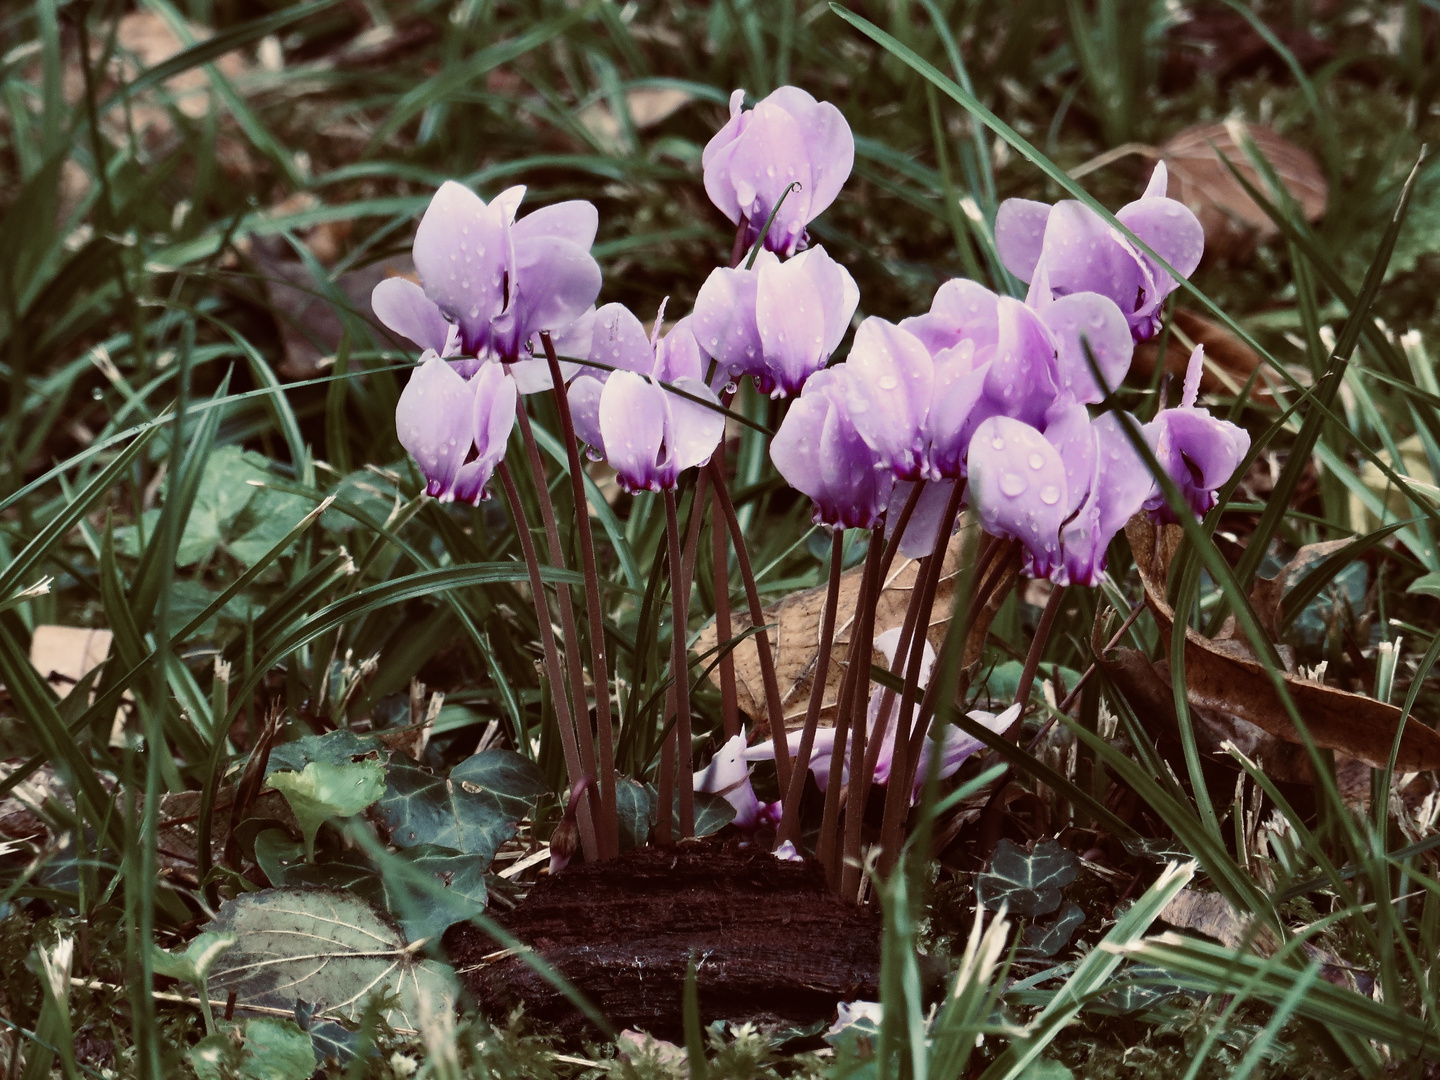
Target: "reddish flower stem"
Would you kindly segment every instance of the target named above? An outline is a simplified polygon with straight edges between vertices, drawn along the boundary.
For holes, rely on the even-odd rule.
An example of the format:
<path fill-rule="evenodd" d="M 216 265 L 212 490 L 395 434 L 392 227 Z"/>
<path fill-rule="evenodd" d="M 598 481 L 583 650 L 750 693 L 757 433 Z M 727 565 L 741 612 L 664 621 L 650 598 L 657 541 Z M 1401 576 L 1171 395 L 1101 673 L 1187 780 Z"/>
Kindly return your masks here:
<path fill-rule="evenodd" d="M 676 783 L 679 798 L 680 834 L 682 839 L 694 835 L 694 791 L 689 776 L 692 741 L 687 646 L 689 602 L 689 582 L 684 570 L 674 489 L 665 489 L 664 496 L 668 549 L 672 580 L 671 586 L 673 615 L 672 626 L 672 673 L 677 721 L 674 730 L 677 742 Z"/>
<path fill-rule="evenodd" d="M 717 638 L 717 648 L 722 651 L 719 666 L 724 733 L 727 740 L 742 733 L 738 707 L 733 654 L 728 648 L 732 635 L 728 549 L 725 530 L 721 524 L 722 511 L 716 493 L 712 529 L 712 552 Z M 707 476 L 703 472 L 699 479 L 703 483 Z M 697 499 L 701 492 L 697 486 Z"/>
<path fill-rule="evenodd" d="M 776 768 L 781 790 L 789 790 L 791 770 L 775 666 L 768 633 L 758 632 L 754 635 L 766 694 L 766 704 L 775 756 Z M 753 571 L 741 528 L 726 486 L 723 473 L 713 458 L 708 467 L 714 488 L 729 529 L 746 592 L 752 626 L 757 628 L 766 624 Z"/>
<path fill-rule="evenodd" d="M 835 630 L 843 560 L 844 532 L 837 528 L 833 534 L 828 586 L 815 672 L 800 744 L 794 761 L 789 785 L 783 797 L 782 817 L 777 830 L 776 847 L 788 840 L 800 847 L 799 809 L 823 700 Z"/>
<path fill-rule="evenodd" d="M 529 576 L 532 593 L 536 607 L 544 660 L 560 731 L 561 742 L 572 789 L 578 791 L 585 774 L 578 749 L 569 703 L 564 692 L 564 679 L 537 557 L 526 514 L 508 467 L 502 459 L 496 470 L 509 503 Z M 599 850 L 595 826 L 588 801 L 580 803 L 577 815 L 583 852 L 587 861 L 597 859 Z"/>
<path fill-rule="evenodd" d="M 606 857 L 619 855 L 618 822 L 613 723 L 611 709 L 603 607 L 600 598 L 598 572 L 582 463 L 562 371 L 550 334 L 543 331 L 540 336 L 552 381 L 552 390 L 562 428 L 562 442 L 566 448 L 585 584 L 586 606 L 590 632 L 592 679 L 595 689 L 599 746 L 598 778 L 603 817 L 601 835 L 606 846 Z"/>
<path fill-rule="evenodd" d="M 585 774 L 598 775 L 593 733 L 589 721 L 589 707 L 579 646 L 579 638 L 570 586 L 562 585 L 555 589 L 560 613 L 566 661 L 573 704 L 574 727 Z M 527 412 L 522 402 L 516 413 L 535 485 L 545 529 L 550 565 L 564 569 L 565 562 L 553 505 L 540 453 Z M 597 786 L 593 793 L 597 806 L 597 833 L 602 840 L 598 857 L 605 858 L 611 849 L 603 800 Z M 609 690 L 597 685 L 597 698 Z"/>

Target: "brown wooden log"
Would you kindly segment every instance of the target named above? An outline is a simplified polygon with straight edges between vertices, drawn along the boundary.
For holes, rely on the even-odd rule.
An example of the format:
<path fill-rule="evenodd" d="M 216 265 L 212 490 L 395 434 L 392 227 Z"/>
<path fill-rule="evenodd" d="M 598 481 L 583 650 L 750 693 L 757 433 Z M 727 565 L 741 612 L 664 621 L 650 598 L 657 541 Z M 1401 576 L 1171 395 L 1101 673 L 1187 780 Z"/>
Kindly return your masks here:
<path fill-rule="evenodd" d="M 516 909 L 496 917 L 509 932 L 530 945 L 594 1002 L 619 1030 L 630 1026 L 671 1040 L 682 1037 L 682 991 L 688 960 L 695 955 L 702 1024 L 722 1018 L 737 1022 L 803 1024 L 832 1017 L 839 1001 L 878 998 L 881 924 L 878 913 L 849 904 L 828 892 L 819 863 L 780 861 L 764 850 L 738 849 L 709 842 L 692 842 L 673 847 L 637 849 L 605 863 L 573 865 L 554 876 L 542 877 Z M 453 926 L 444 939 L 454 965 L 487 1014 L 498 1019 L 522 1001 L 528 1016 L 556 1025 L 567 1039 L 597 1034 L 579 1012 L 518 955 L 500 953 L 494 940 L 473 925 Z"/>

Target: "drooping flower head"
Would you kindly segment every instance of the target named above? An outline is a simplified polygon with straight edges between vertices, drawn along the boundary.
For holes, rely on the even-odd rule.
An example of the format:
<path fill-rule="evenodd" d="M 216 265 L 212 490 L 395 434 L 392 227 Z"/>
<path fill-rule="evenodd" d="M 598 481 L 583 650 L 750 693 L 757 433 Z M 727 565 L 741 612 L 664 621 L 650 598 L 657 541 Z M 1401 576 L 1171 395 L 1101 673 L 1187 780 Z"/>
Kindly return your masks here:
<path fill-rule="evenodd" d="M 649 337 L 637 318 L 621 304 L 607 304 L 596 312 L 589 359 L 614 370 L 593 369 L 572 381 L 568 394 L 577 435 L 615 468 L 620 485 L 628 491 L 673 489 L 682 471 L 707 462 L 724 434 L 724 418 L 713 390 L 704 381 L 704 362 L 687 318 L 676 323 L 667 335 L 661 335 L 664 304 Z M 691 396 L 680 396 L 660 384 L 667 383 Z M 714 408 L 700 404 L 695 398 L 710 402 Z"/>
<path fill-rule="evenodd" d="M 813 374 L 792 406 L 771 443 L 771 459 L 789 485 L 810 497 L 814 503 L 814 522 L 832 528 L 875 528 L 885 510 L 894 480 L 890 473 L 877 469 L 878 459 L 854 427 L 849 413 L 846 384 L 851 375 L 847 364 Z"/>
<path fill-rule="evenodd" d="M 518 393 L 514 378 L 499 364 L 488 364 L 467 381 L 432 350 L 427 350 L 401 395 L 396 410 L 396 429 L 400 442 L 416 461 L 427 480 L 427 493 L 443 502 L 457 499 L 475 504 L 487 496 L 486 488 L 497 464 L 503 458 L 511 429 L 515 423 Z"/>
<path fill-rule="evenodd" d="M 822 368 L 839 345 L 858 304 L 859 290 L 849 272 L 817 245 L 782 263 L 771 251 L 760 252 L 753 268 L 716 268 L 700 289 L 692 318 L 695 334 L 703 351 L 718 362 L 734 380 L 751 374 L 761 392 L 776 398 L 797 393 L 810 375 Z"/>
<path fill-rule="evenodd" d="M 765 238 L 766 249 L 790 255 L 807 246 L 806 226 L 833 202 L 853 167 L 854 140 L 846 120 L 833 104 L 816 101 L 806 90 L 783 85 L 748 111 L 743 110 L 744 90 L 735 90 L 730 100 L 730 119 L 705 147 L 702 157 L 705 187 L 712 202 L 733 222 L 748 221 L 747 243 L 753 246 L 777 205 L 781 206 Z"/>
<path fill-rule="evenodd" d="M 999 207 L 995 229 L 996 244 L 1003 264 L 1022 281 L 1031 282 L 1043 261 L 1053 291 L 1061 296 L 1094 291 L 1110 298 L 1122 309 L 1136 341 L 1146 340 L 1159 331 L 1161 305 L 1179 283 L 1154 260 L 1082 202 L 1068 200 L 1052 205 L 1029 200 L 1009 199 Z M 1198 219 L 1183 203 L 1166 197 L 1168 174 L 1163 161 L 1156 166 L 1143 196 L 1117 211 L 1116 218 L 1185 278 L 1195 270 L 1203 253 L 1204 235 Z"/>
<path fill-rule="evenodd" d="M 1200 518 L 1215 505 L 1218 488 L 1228 481 L 1248 452 L 1250 445 L 1249 433 L 1235 424 L 1214 417 L 1208 409 L 1196 406 L 1203 360 L 1203 346 L 1197 346 L 1190 356 L 1179 407 L 1163 410 L 1145 429 L 1160 465 L 1179 488 L 1191 510 Z M 1177 519 L 1162 493 L 1157 490 L 1144 505 L 1161 522 L 1170 523 Z"/>
<path fill-rule="evenodd" d="M 992 416 L 977 427 L 970 450 L 969 498 L 987 533 L 1020 541 L 1026 552 L 1025 572 L 1032 577 L 1047 577 L 1057 584 L 1096 585 L 1105 568 L 1105 549 L 1127 520 L 1143 506 L 1154 488 L 1154 479 L 1112 412 L 1092 421 L 1083 404 L 1063 402 L 1048 414 L 1044 431 L 1011 417 Z"/>
<path fill-rule="evenodd" d="M 461 376 L 471 376 L 480 361 L 496 360 L 511 364 L 524 393 L 549 386 L 546 363 L 530 359 L 536 335 L 545 330 L 555 336 L 560 351 L 579 356 L 587 351 L 588 316 L 602 285 L 599 267 L 589 252 L 599 220 L 593 204 L 583 201 L 561 202 L 516 219 L 525 187 L 508 188 L 488 204 L 463 185 L 449 180 L 436 192 L 417 230 L 412 253 L 422 285 L 397 277 L 379 283 L 371 297 L 374 310 L 384 324 L 419 345 L 455 362 Z"/>

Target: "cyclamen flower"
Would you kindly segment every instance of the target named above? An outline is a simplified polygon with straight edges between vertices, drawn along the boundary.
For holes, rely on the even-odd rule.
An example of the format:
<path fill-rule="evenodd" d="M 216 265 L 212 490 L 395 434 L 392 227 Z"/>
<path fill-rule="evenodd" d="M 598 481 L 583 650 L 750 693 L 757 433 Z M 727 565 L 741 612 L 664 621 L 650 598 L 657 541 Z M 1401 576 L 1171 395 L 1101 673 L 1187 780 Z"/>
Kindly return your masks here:
<path fill-rule="evenodd" d="M 1033 577 L 1048 577 L 1057 584 L 1096 585 L 1104 571 L 1106 547 L 1128 519 L 1142 508 L 1154 489 L 1154 479 L 1112 412 L 1092 422 L 1083 404 L 1064 404 L 1051 411 L 1043 434 L 1037 428 L 1009 417 L 990 417 L 976 429 L 970 452 L 969 498 L 987 533 L 1020 541 L 1026 550 L 1025 572 Z"/>
<path fill-rule="evenodd" d="M 443 358 L 453 359 L 461 375 L 469 377 L 484 359 L 510 363 L 524 393 L 550 386 L 546 361 L 529 359 L 536 335 L 545 330 L 557 337 L 557 349 L 579 356 L 588 350 L 588 316 L 601 287 L 600 268 L 590 253 L 599 218 L 593 205 L 584 201 L 563 202 L 515 219 L 525 187 L 508 188 L 488 204 L 463 185 L 449 180 L 436 192 L 417 230 L 412 252 L 422 285 L 397 277 L 381 282 L 372 293 L 372 307 L 384 325 Z"/>
<path fill-rule="evenodd" d="M 811 374 L 825 366 L 843 337 L 860 299 L 858 289 L 850 273 L 817 245 L 783 263 L 769 251 L 760 252 L 753 268 L 716 268 L 700 289 L 692 318 L 695 332 L 703 352 L 716 359 L 734 380 L 752 374 L 761 392 L 776 397 L 797 393 Z"/>
<path fill-rule="evenodd" d="M 814 500 L 814 523 L 831 528 L 874 528 L 885 510 L 894 481 L 890 474 L 877 469 L 878 460 L 855 428 L 848 410 L 846 384 L 851 375 L 847 364 L 813 374 L 798 399 L 793 403 L 771 443 L 771 459 L 786 482 Z"/>
<path fill-rule="evenodd" d="M 737 806 L 737 825 L 741 819 L 740 805 L 755 800 L 755 814 L 745 813 L 745 818 L 759 824 L 773 817 L 778 821 L 778 809 L 757 802 L 747 776 L 741 785 L 739 765 L 734 759 L 737 735 L 714 758 L 722 764 L 713 776 L 726 778 L 726 799 Z M 939 779 L 951 777 L 972 754 L 983 748 L 982 742 L 947 724 L 939 740 Z M 874 782 L 885 786 L 890 779 L 901 704 L 899 695 L 892 694 L 885 731 L 876 761 Z M 809 768 L 819 790 L 825 791 L 830 781 L 830 760 L 834 745 L 835 728 L 816 729 Z M 937 749 L 937 740 L 931 736 L 924 741 L 911 792 L 911 805 L 917 802 L 926 780 L 932 757 Z M 995 733 L 1005 731 L 1018 715 L 1018 707 L 1014 706 L 998 715 L 979 710 L 968 712 L 968 717 Z M 887 664 L 893 664 L 902 629 L 896 626 L 875 637 L 874 647 L 884 655 Z M 872 691 L 867 710 L 867 730 L 872 737 L 878 728 L 884 689 L 877 687 Z M 918 685 L 921 690 L 927 688 L 936 657 L 928 639 L 924 644 Z M 748 761 L 774 760 L 774 745 L 767 741 L 743 749 L 743 758 Z M 797 754 L 803 731 L 788 731 L 787 741 L 791 755 Z M 839 782 L 848 783 L 848 761 Z M 702 789 L 720 791 L 715 786 Z"/>
<path fill-rule="evenodd" d="M 1179 285 L 1169 272 L 1083 203 L 1067 199 L 1052 206 L 1031 200 L 1009 199 L 1000 205 L 995 224 L 996 245 L 1003 264 L 1022 281 L 1031 282 L 1042 261 L 1048 271 L 1050 287 L 1060 295 L 1097 291 L 1115 301 L 1123 311 L 1136 341 L 1146 340 L 1159 331 L 1161 304 Z M 1168 174 L 1164 162 L 1157 163 L 1143 196 L 1118 210 L 1115 217 L 1185 278 L 1199 265 L 1204 248 L 1204 231 L 1194 214 L 1181 202 L 1166 197 Z"/>
<path fill-rule="evenodd" d="M 724 434 L 724 419 L 718 399 L 704 380 L 703 360 L 687 319 L 680 320 L 663 339 L 660 335 L 664 303 L 648 338 L 638 319 L 621 304 L 607 304 L 596 312 L 589 359 L 616 369 L 578 376 L 570 386 L 569 398 L 577 436 L 611 463 L 621 487 L 630 492 L 673 488 L 683 470 L 707 462 Z M 715 405 L 713 409 L 661 387 L 662 381 Z"/>
<path fill-rule="evenodd" d="M 794 86 L 782 86 L 747 112 L 743 110 L 744 90 L 735 90 L 730 99 L 730 119 L 705 147 L 702 156 L 705 188 L 711 200 L 733 223 L 748 222 L 747 244 L 753 245 L 775 209 L 781 206 L 765 238 L 766 249 L 790 255 L 807 246 L 806 226 L 834 201 L 854 165 L 854 139 L 840 110 Z M 793 183 L 799 187 L 785 194 Z"/>
<path fill-rule="evenodd" d="M 427 477 L 427 493 L 444 502 L 458 499 L 476 504 L 487 496 L 486 488 L 497 464 L 503 458 L 509 434 L 515 422 L 518 393 L 514 378 L 499 364 L 486 365 L 468 382 L 432 350 L 427 350 L 401 395 L 396 410 L 396 429 L 399 440 Z"/>
<path fill-rule="evenodd" d="M 1250 436 L 1243 428 L 1212 416 L 1208 409 L 1196 407 L 1203 361 L 1203 346 L 1197 346 L 1189 358 L 1180 406 L 1163 411 L 1144 428 L 1161 466 L 1181 490 L 1191 510 L 1200 518 L 1215 505 L 1217 489 L 1231 477 L 1250 449 Z M 1160 521 L 1168 523 L 1177 520 L 1163 494 L 1157 490 L 1144 505 Z"/>

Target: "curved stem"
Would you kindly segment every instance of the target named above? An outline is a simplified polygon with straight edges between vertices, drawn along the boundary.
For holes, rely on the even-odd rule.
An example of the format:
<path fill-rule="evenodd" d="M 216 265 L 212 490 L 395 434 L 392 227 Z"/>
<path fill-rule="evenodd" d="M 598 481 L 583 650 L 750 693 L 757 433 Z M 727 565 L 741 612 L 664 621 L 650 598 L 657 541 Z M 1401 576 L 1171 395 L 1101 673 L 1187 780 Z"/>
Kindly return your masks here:
<path fill-rule="evenodd" d="M 799 809 L 825 691 L 836 621 L 843 559 L 844 531 L 836 528 L 832 541 L 828 586 L 815 672 L 800 744 L 793 764 L 789 786 L 783 796 L 783 810 L 776 837 L 777 846 L 789 840 L 799 848 Z"/>
<path fill-rule="evenodd" d="M 565 696 L 563 677 L 538 561 L 526 514 L 508 467 L 503 460 L 497 465 L 496 472 L 506 493 L 529 576 L 533 598 L 536 606 L 545 666 L 559 726 L 562 746 L 572 790 L 580 784 L 585 774 L 578 750 L 569 704 Z M 580 803 L 577 816 L 583 852 L 588 862 L 598 857 L 597 836 L 588 801 Z"/>
<path fill-rule="evenodd" d="M 679 799 L 680 835 L 682 839 L 694 835 L 694 791 L 689 775 L 692 740 L 686 636 L 688 631 L 689 582 L 684 572 L 676 503 L 673 488 L 664 490 L 667 540 L 669 555 L 673 612 L 672 627 L 672 673 L 677 722 L 674 728 L 677 754 L 675 773 Z"/>
<path fill-rule="evenodd" d="M 562 428 L 563 443 L 566 448 L 585 583 L 586 605 L 590 632 L 592 679 L 595 689 L 599 746 L 598 777 L 602 810 L 602 834 L 609 858 L 619 855 L 618 822 L 614 744 L 605 636 L 604 614 L 599 591 L 599 579 L 582 462 L 559 361 L 549 332 L 540 334 L 551 377 L 553 393 Z"/>
<path fill-rule="evenodd" d="M 579 638 L 572 597 L 569 585 L 558 585 L 555 590 L 561 619 L 565 657 L 573 705 L 572 715 L 584 772 L 592 777 L 598 774 L 593 734 L 590 723 L 588 701 L 579 649 Z M 522 401 L 516 411 L 535 485 L 546 535 L 549 563 L 556 568 L 564 568 L 565 562 L 554 510 L 538 445 L 535 439 L 527 410 Z M 603 839 L 605 818 L 604 808 L 597 785 L 595 796 L 600 812 L 597 830 Z M 604 853 L 611 848 L 606 839 L 598 857 L 605 857 Z"/>
<path fill-rule="evenodd" d="M 766 695 L 766 704 L 778 778 L 781 790 L 788 790 L 791 770 L 775 666 L 768 633 L 758 630 L 765 622 L 756 582 L 741 528 L 721 472 L 713 458 L 708 469 L 731 535 L 746 592 L 752 626 L 757 628 L 755 638 Z"/>

